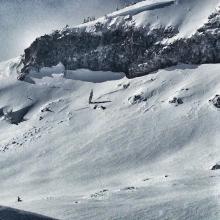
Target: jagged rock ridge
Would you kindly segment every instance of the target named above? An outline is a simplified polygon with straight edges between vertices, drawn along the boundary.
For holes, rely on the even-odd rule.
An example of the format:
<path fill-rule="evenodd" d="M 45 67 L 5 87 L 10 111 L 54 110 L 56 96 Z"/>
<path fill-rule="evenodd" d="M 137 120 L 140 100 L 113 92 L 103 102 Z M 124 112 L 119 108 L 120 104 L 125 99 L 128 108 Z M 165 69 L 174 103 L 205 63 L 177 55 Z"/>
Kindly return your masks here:
<path fill-rule="evenodd" d="M 185 38 L 172 40 L 179 32 L 178 28 L 171 26 L 166 27 L 162 26 L 152 29 L 149 24 L 142 27 L 136 27 L 132 20 L 132 16 L 122 16 L 117 18 L 120 25 L 113 25 L 109 29 L 109 25 L 115 17 L 105 16 L 106 23 L 96 22 L 94 25 L 92 31 L 77 27 L 72 29 L 66 28 L 61 31 L 56 31 L 49 35 L 42 36 L 34 41 L 30 47 L 25 50 L 25 54 L 22 61 L 24 65 L 23 74 L 33 68 L 40 68 L 46 66 L 50 67 L 62 62 L 66 69 L 73 70 L 81 68 L 85 68 L 93 70 L 99 70 L 121 72 L 125 72 L 129 78 L 148 74 L 161 68 L 169 67 L 181 63 L 191 64 L 214 63 L 220 62 L 220 10 L 216 10 L 209 18 L 208 22 L 189 38 Z M 166 39 L 167 43 L 163 41 Z"/>

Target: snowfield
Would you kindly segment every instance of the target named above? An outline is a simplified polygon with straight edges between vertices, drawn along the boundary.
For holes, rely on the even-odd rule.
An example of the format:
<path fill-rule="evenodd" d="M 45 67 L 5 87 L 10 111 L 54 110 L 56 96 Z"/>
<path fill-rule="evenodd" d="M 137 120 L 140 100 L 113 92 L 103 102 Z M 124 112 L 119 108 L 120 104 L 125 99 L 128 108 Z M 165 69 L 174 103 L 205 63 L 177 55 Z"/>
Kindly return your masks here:
<path fill-rule="evenodd" d="M 0 127 L 0 189 L 1 205 L 37 213 L 54 218 L 67 220 L 78 219 L 132 219 L 147 219 L 151 220 L 160 219 L 170 219 L 215 220 L 220 218 L 220 171 L 210 169 L 220 161 L 220 150 L 219 146 L 220 130 L 219 109 L 213 104 L 212 100 L 220 91 L 219 64 L 214 64 L 197 66 L 181 65 L 172 68 L 161 70 L 156 73 L 130 80 L 126 78 L 109 81 L 99 82 L 97 76 L 88 70 L 78 70 L 78 80 L 65 76 L 60 66 L 30 74 L 28 82 L 16 80 L 15 62 L 20 59 L 16 59 L 0 64 L 1 75 L 0 92 L 0 112 L 1 116 Z M 92 103 L 88 105 L 88 99 L 92 88 L 94 92 Z M 89 77 L 80 80 L 80 76 L 84 71 Z M 18 196 L 22 197 L 23 202 L 16 202 Z"/>
<path fill-rule="evenodd" d="M 127 79 L 123 73 L 92 71 L 86 69 L 66 70 L 62 63 L 50 68 L 46 67 L 37 72 L 28 73 L 24 81 L 17 80 L 17 69 L 21 57 L 0 63 L 0 196 L 0 220 L 30 219 L 97 220 L 109 219 L 114 220 L 216 220 L 220 219 L 220 92 L 220 64 L 190 65 L 180 64 L 171 68 L 163 69 L 143 77 Z M 178 34 L 171 38 L 164 39 L 163 42 L 168 44 L 176 39 L 189 37 L 207 22 L 209 17 L 219 6 L 219 0 L 146 0 L 91 22 L 77 26 L 73 29 L 93 31 L 98 24 L 102 24 L 108 30 L 120 26 L 148 27 L 152 31 L 158 27 L 173 27 L 179 30 Z M 92 103 L 88 102 L 93 90 Z M 18 195 L 23 202 L 17 202 Z"/>

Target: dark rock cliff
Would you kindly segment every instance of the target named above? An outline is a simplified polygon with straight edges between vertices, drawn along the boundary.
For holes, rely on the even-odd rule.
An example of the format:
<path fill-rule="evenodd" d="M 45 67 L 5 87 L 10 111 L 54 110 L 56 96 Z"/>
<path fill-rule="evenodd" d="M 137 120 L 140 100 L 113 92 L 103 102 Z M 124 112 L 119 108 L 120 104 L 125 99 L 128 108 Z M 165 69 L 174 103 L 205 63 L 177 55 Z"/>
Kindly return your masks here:
<path fill-rule="evenodd" d="M 208 23 L 199 29 L 192 37 L 185 39 L 180 39 L 168 44 L 162 43 L 163 39 L 168 39 L 175 36 L 179 31 L 173 27 L 166 28 L 162 27 L 152 30 L 147 26 L 144 28 L 137 28 L 133 25 L 127 26 L 126 22 L 122 25 L 108 29 L 104 24 L 96 23 L 93 31 L 86 31 L 85 29 L 75 28 L 73 29 L 67 28 L 62 31 L 56 31 L 49 35 L 42 36 L 34 41 L 30 47 L 25 50 L 23 61 L 24 67 L 21 72 L 25 73 L 34 68 L 38 69 L 45 66 L 50 67 L 62 62 L 66 69 L 72 70 L 80 68 L 87 68 L 93 70 L 100 70 L 121 72 L 125 72 L 128 78 L 144 75 L 162 68 L 170 67 L 179 63 L 193 64 L 212 63 L 220 62 L 220 10 L 210 16 Z M 131 19 L 128 15 L 125 19 Z"/>

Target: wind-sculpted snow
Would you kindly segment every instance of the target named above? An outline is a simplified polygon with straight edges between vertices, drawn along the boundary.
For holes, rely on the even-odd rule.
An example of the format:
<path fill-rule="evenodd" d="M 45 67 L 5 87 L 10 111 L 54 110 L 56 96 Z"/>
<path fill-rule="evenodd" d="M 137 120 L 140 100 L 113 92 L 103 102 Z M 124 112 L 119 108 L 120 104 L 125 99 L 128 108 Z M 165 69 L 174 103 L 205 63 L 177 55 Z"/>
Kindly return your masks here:
<path fill-rule="evenodd" d="M 18 125 L 20 123 L 25 120 L 24 118 L 27 114 L 34 106 L 34 104 L 30 104 L 32 105 L 26 106 L 16 111 L 13 111 L 13 109 L 11 109 L 7 111 L 7 108 L 4 112 L 4 107 L 3 110 L 4 119 L 9 122 L 9 123 Z"/>
<path fill-rule="evenodd" d="M 114 18 L 120 16 L 126 16 L 128 15 L 133 16 L 145 11 L 159 9 L 169 6 L 175 3 L 175 0 L 155 0 L 151 3 L 146 4 L 143 4 L 144 2 L 139 3 L 134 6 L 131 6 L 121 10 L 119 12 L 115 12 L 109 15 L 109 17 Z"/>

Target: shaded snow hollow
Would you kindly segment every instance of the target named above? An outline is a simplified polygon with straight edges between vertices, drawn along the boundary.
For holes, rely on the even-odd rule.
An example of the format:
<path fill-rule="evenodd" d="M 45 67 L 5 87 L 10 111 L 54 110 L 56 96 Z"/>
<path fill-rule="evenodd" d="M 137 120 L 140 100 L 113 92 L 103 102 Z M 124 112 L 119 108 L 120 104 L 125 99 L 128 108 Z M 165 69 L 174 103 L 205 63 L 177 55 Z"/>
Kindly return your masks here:
<path fill-rule="evenodd" d="M 66 78 L 62 71 L 46 75 L 30 74 L 31 83 L 16 80 L 15 61 L 0 64 L 1 73 L 0 82 L 0 108 L 9 109 L 15 112 L 28 106 L 33 106 L 25 115 L 25 120 L 16 125 L 8 122 L 3 115 L 0 120 L 0 189 L 1 205 L 12 207 L 33 212 L 60 219 L 86 219 L 90 220 L 107 219 L 147 219 L 151 220 L 170 219 L 217 220 L 220 216 L 219 205 L 220 181 L 219 170 L 210 170 L 220 159 L 219 139 L 220 132 L 219 109 L 210 102 L 220 91 L 219 64 L 214 64 L 197 66 L 181 65 L 139 78 L 131 79 L 124 78 L 116 80 L 99 83 L 88 82 Z M 94 104 L 88 104 L 89 95 L 92 88 L 94 92 L 93 99 Z M 19 203 L 15 202 L 18 195 L 22 198 L 23 202 Z M 172 101 L 182 99 L 181 105 Z M 85 71 L 92 77 L 94 72 Z M 75 74 L 80 75 L 80 71 Z"/>
<path fill-rule="evenodd" d="M 62 75 L 66 78 L 68 79 L 79 80 L 83 81 L 90 82 L 98 83 L 108 81 L 121 79 L 121 78 L 125 77 L 125 74 L 123 73 L 114 72 L 106 71 L 107 72 L 101 71 L 92 71 L 85 69 L 79 69 L 75 71 L 73 70 L 65 70 L 65 68 L 64 66 L 61 62 L 55 66 L 51 67 L 45 67 L 40 69 L 40 72 L 31 71 L 33 72 L 28 76 L 33 76 L 39 78 L 55 75 Z"/>
<path fill-rule="evenodd" d="M 40 215 L 34 214 L 35 213 L 26 212 L 19 210 L 6 207 L 1 207 L 0 205 L 0 219 L 3 220 L 56 220 L 53 218 L 51 218 Z"/>

